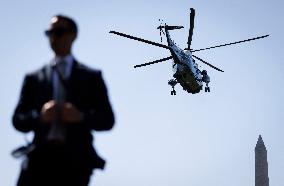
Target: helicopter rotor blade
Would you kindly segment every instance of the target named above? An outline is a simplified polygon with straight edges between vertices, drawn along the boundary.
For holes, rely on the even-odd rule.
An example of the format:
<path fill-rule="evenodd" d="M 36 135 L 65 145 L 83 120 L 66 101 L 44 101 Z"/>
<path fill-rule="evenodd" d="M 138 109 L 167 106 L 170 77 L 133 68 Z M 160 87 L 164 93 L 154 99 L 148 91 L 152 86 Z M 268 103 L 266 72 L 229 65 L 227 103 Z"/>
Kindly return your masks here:
<path fill-rule="evenodd" d="M 253 38 L 240 41 L 229 43 L 215 46 L 201 49 L 193 50 L 191 50 L 191 52 L 195 52 L 205 50 L 216 48 L 225 46 L 232 45 L 236 44 L 250 41 L 264 38 L 270 36 L 268 35 L 263 35 L 265 36 L 261 36 Z"/>
<path fill-rule="evenodd" d="M 192 56 L 205 64 L 216 70 L 221 71 L 219 72 L 224 72 L 224 71 L 216 67 L 209 63 L 198 57 L 194 55 L 192 55 Z"/>
<path fill-rule="evenodd" d="M 191 12 L 190 13 L 190 27 L 189 31 L 188 40 L 187 45 L 188 43 L 188 49 L 190 49 L 191 44 L 192 40 L 194 25 L 195 11 L 195 9 L 191 8 L 190 7 Z"/>
<path fill-rule="evenodd" d="M 138 65 L 135 65 L 134 68 L 141 67 L 153 64 L 165 61 L 174 58 L 171 56 L 169 57 L 163 58 L 161 59 L 146 63 Z"/>
<path fill-rule="evenodd" d="M 151 41 L 136 37 L 122 33 L 114 31 L 110 31 L 109 33 L 115 34 L 120 36 L 135 40 L 149 44 L 160 47 L 165 48 L 171 50 L 171 48 L 165 45 Z"/>

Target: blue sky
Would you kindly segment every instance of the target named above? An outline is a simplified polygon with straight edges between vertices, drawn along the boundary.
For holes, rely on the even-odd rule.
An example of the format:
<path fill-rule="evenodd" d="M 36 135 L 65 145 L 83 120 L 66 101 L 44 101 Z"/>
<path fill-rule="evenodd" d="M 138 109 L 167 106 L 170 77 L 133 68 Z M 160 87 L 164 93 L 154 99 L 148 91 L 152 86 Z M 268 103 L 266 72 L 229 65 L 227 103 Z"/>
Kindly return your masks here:
<path fill-rule="evenodd" d="M 254 148 L 259 134 L 262 135 L 268 151 L 270 185 L 279 185 L 283 184 L 284 156 L 283 130 L 284 93 L 283 32 L 284 3 L 279 0 L 240 0 L 236 1 L 216 0 L 207 1 L 203 0 L 155 1 L 146 0 L 98 1 L 70 1 L 64 0 L 56 1 L 10 1 L 0 0 L 0 18 L 1 22 L 0 37 L 0 75 L 1 92 L 0 123 L 0 185 L 15 185 L 21 161 L 13 159 L 10 155 L 11 150 L 25 142 L 22 134 L 14 130 L 11 124 L 11 117 L 18 99 L 23 78 L 26 73 L 39 68 L 53 56 L 43 32 L 48 26 L 50 18 L 54 15 L 60 13 L 73 17 L 79 25 L 80 33 L 72 51 L 77 59 L 94 68 L 102 69 L 117 120 L 115 128 L 110 132 L 95 133 L 95 145 L 99 153 L 109 161 L 104 172 L 96 171 L 90 185 L 103 186 L 107 185 L 144 186 L 185 186 L 189 185 L 202 186 L 210 185 L 217 186 L 254 186 Z M 233 46 L 209 50 L 195 53 L 200 57 L 226 71 L 221 73 L 201 64 L 201 69 L 206 69 L 211 77 L 211 93 L 202 92 L 196 95 L 188 94 L 177 86 L 177 96 L 170 96 L 171 87 L 166 84 L 172 75 L 171 62 L 166 62 L 134 70 L 133 65 L 147 62 L 169 56 L 167 50 L 109 34 L 110 29 L 160 42 L 159 32 L 156 28 L 159 24 L 158 18 L 172 25 L 184 25 L 185 29 L 171 32 L 172 37 L 182 48 L 186 46 L 189 23 L 189 9 L 192 7 L 196 9 L 195 26 L 192 47 L 196 49 L 245 39 L 261 35 L 270 34 L 269 38 Z"/>

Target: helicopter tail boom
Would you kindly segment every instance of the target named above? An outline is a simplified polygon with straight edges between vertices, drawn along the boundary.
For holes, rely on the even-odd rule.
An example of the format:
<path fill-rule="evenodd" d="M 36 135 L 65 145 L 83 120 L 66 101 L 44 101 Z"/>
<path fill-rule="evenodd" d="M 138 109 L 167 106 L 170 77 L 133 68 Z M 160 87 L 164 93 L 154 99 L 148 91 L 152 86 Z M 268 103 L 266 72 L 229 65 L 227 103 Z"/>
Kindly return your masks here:
<path fill-rule="evenodd" d="M 185 28 L 182 26 L 175 26 L 163 25 L 165 26 L 160 25 L 160 26 L 156 28 L 162 30 L 160 29 L 172 30 Z"/>

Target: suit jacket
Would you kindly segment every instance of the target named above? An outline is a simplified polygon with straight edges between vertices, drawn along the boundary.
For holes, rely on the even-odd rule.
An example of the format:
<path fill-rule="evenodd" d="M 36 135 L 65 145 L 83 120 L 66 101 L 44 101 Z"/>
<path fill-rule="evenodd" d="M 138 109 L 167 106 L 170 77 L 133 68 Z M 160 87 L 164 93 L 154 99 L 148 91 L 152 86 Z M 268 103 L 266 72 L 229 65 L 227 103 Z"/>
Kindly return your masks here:
<path fill-rule="evenodd" d="M 92 130 L 99 131 L 110 130 L 114 124 L 114 115 L 107 94 L 107 90 L 100 71 L 98 70 L 91 69 L 75 60 L 73 64 L 71 74 L 67 83 L 67 90 L 66 101 L 70 102 L 78 108 L 83 114 L 83 120 L 79 123 L 67 125 L 67 139 L 64 148 L 66 150 L 66 154 L 73 157 L 72 161 L 84 161 L 86 165 L 90 165 L 94 168 L 104 168 L 104 160 L 98 156 L 92 145 L 93 137 L 91 133 Z M 52 99 L 53 95 L 52 76 L 52 69 L 51 65 L 47 65 L 42 68 L 32 73 L 26 75 L 25 77 L 18 104 L 16 107 L 13 117 L 13 124 L 16 129 L 23 132 L 33 131 L 34 135 L 33 144 L 35 145 L 35 149 L 29 155 L 30 158 L 40 158 L 43 156 L 48 156 L 46 137 L 49 130 L 50 125 L 41 123 L 39 118 L 41 109 L 44 103 L 45 103 Z"/>

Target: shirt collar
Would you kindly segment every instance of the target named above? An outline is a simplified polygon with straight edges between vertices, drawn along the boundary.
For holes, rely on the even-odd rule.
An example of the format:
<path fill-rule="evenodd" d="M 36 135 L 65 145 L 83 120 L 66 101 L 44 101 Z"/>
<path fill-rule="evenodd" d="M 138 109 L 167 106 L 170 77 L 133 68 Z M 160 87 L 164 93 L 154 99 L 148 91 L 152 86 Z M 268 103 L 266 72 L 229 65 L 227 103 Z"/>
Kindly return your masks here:
<path fill-rule="evenodd" d="M 67 78 L 71 75 L 72 67 L 74 62 L 74 58 L 72 54 L 69 54 L 63 57 L 59 56 L 55 56 L 52 61 L 52 63 L 53 65 L 57 63 L 60 63 L 60 61 L 65 61 L 67 64 L 64 70 L 65 70 L 65 74 Z"/>
<path fill-rule="evenodd" d="M 71 65 L 74 60 L 74 58 L 72 54 L 69 54 L 63 57 L 61 56 L 55 56 L 54 58 L 54 62 L 57 63 L 61 61 L 65 61 L 66 63 Z"/>

